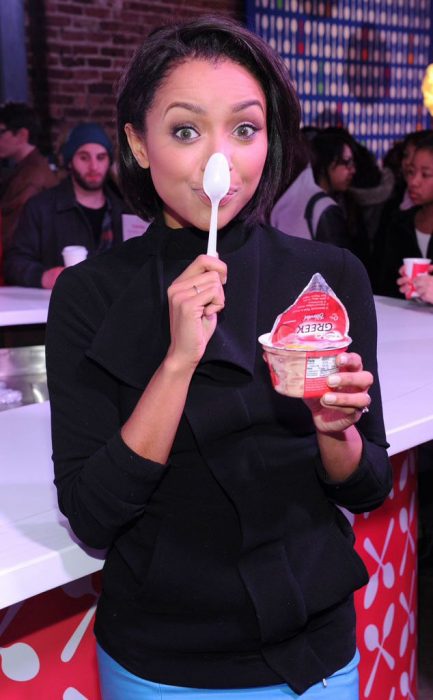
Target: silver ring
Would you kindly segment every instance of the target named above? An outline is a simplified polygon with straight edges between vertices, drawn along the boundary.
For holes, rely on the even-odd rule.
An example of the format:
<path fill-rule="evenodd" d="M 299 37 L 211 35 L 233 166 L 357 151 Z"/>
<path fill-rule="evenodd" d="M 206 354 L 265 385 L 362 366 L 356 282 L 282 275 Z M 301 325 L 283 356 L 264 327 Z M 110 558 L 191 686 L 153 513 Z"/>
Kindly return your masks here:
<path fill-rule="evenodd" d="M 366 414 L 369 413 L 369 407 L 365 406 L 366 407 L 362 408 L 361 412 L 362 414 Z"/>
<path fill-rule="evenodd" d="M 195 289 L 196 294 L 199 294 L 200 292 L 200 290 L 198 286 L 194 285 L 193 286 L 194 291 Z"/>

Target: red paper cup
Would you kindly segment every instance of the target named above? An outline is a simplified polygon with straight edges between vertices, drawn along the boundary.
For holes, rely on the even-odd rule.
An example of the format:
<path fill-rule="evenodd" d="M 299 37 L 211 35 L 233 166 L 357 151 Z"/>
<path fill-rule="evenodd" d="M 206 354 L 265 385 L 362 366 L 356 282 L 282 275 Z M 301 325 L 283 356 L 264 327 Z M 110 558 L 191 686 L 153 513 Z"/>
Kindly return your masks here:
<path fill-rule="evenodd" d="M 419 275 L 423 275 L 428 274 L 431 259 L 427 258 L 404 258 L 403 260 L 406 276 L 413 280 Z M 411 281 L 408 291 L 405 294 L 406 299 L 415 298 L 419 296 Z"/>
<path fill-rule="evenodd" d="M 277 392 L 286 396 L 297 398 L 318 398 L 328 391 L 327 376 L 337 372 L 336 357 L 341 353 L 346 351 L 352 339 L 347 337 L 329 347 L 321 348 L 317 350 L 304 349 L 302 346 L 298 349 L 278 347 L 273 346 L 270 339 L 270 332 L 259 337 L 269 369 L 273 387 Z"/>

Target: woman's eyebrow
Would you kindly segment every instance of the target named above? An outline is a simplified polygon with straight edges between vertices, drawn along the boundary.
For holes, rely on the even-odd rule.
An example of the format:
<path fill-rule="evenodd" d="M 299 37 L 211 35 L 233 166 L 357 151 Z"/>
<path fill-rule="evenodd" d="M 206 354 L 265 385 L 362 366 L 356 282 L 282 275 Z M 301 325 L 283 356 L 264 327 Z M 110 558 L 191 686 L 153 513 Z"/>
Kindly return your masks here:
<path fill-rule="evenodd" d="M 165 111 L 165 115 L 172 109 L 179 108 L 187 110 L 192 112 L 196 114 L 205 114 L 206 110 L 198 104 L 180 101 L 178 101 L 169 104 Z M 234 113 L 240 112 L 250 107 L 255 106 L 259 107 L 262 112 L 264 112 L 262 103 L 256 99 L 249 100 L 243 101 L 234 105 L 233 106 L 231 111 Z"/>
<path fill-rule="evenodd" d="M 179 101 L 169 104 L 165 111 L 165 116 L 171 109 L 178 108 L 182 108 L 197 114 L 204 114 L 205 110 L 197 104 L 193 103 Z"/>
<path fill-rule="evenodd" d="M 233 113 L 236 113 L 248 108 L 252 106 L 258 106 L 262 112 L 264 112 L 263 107 L 261 101 L 256 99 L 251 99 L 253 100 L 247 100 L 234 105 L 232 109 Z"/>

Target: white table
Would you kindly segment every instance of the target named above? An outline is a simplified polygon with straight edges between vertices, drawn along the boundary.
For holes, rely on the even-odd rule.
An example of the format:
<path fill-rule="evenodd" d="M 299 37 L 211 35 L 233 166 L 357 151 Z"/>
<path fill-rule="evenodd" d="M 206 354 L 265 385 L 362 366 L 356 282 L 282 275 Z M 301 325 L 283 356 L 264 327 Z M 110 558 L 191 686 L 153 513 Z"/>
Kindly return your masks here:
<path fill-rule="evenodd" d="M 13 326 L 22 325 L 41 324 L 46 323 L 51 290 L 21 287 L 6 287 L 0 287 L 0 326 Z"/>
<path fill-rule="evenodd" d="M 49 418 L 49 402 L 14 409 L 0 413 L 0 453 L 1 475 L 0 504 L 0 609 L 24 599 L 99 570 L 102 566 L 103 560 L 101 552 L 91 551 L 76 541 L 65 519 L 58 511 L 52 469 Z M 378 298 L 376 302 L 379 326 L 379 342 L 378 351 L 386 430 L 392 455 L 433 438 L 433 308 L 419 307 L 406 301 Z"/>
<path fill-rule="evenodd" d="M 378 322 L 378 350 L 379 372 L 383 401 L 383 407 L 386 432 L 390 447 L 388 451 L 390 455 L 398 453 L 427 441 L 433 439 L 433 306 L 419 305 L 415 302 L 376 296 L 376 307 Z"/>
<path fill-rule="evenodd" d="M 4 607 L 83 576 L 102 568 L 102 556 L 100 552 L 88 550 L 76 540 L 66 520 L 58 510 L 51 457 L 50 422 L 49 401 L 0 412 L 0 453 L 1 475 L 0 504 L 0 608 Z"/>

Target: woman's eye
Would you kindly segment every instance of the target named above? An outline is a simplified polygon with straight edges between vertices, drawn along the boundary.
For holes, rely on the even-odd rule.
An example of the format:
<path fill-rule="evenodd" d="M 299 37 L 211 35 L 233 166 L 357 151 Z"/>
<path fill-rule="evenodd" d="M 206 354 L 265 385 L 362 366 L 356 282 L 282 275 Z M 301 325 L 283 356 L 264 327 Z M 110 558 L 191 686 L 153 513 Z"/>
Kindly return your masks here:
<path fill-rule="evenodd" d="M 185 126 L 176 127 L 173 131 L 174 136 L 179 140 L 184 141 L 189 141 L 194 139 L 198 137 L 198 132 L 192 126 L 188 126 L 184 125 Z"/>
<path fill-rule="evenodd" d="M 258 130 L 258 128 L 250 124 L 241 124 L 235 129 L 235 133 L 237 137 L 247 140 L 254 136 L 254 135 Z"/>

